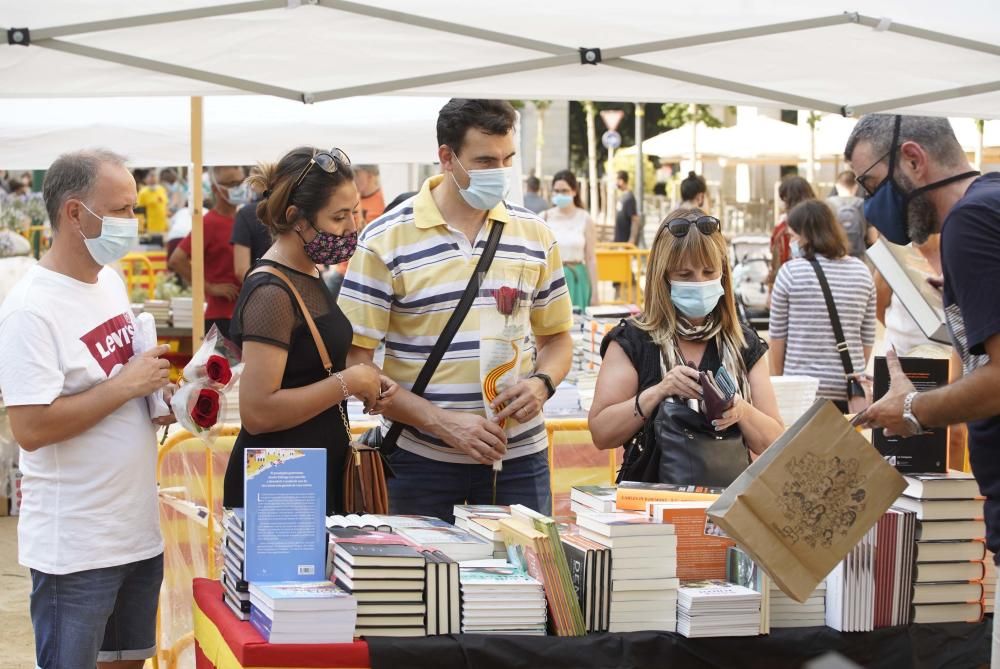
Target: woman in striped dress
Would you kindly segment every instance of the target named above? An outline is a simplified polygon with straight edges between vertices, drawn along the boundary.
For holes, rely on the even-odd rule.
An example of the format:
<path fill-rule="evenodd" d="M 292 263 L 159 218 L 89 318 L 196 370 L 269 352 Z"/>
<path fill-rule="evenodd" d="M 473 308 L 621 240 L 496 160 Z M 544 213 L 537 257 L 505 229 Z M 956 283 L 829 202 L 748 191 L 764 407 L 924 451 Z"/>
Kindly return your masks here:
<path fill-rule="evenodd" d="M 860 372 L 865 369 L 875 341 L 876 292 L 870 271 L 862 261 L 848 255 L 848 240 L 827 203 L 817 200 L 808 200 L 795 206 L 788 214 L 793 259 L 780 268 L 773 288 L 770 316 L 771 375 L 811 376 L 819 380 L 817 397 L 833 400 L 845 411 L 847 402 L 847 382 L 841 357 L 837 350 L 832 323 L 817 275 L 809 260 L 815 258 L 827 278 L 855 371 Z"/>

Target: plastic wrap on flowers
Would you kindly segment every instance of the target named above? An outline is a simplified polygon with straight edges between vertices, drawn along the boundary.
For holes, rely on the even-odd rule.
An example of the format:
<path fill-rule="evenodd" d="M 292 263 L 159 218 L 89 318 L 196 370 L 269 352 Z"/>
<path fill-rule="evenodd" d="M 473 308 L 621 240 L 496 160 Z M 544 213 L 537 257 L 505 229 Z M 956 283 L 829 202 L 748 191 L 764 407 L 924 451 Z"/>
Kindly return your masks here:
<path fill-rule="evenodd" d="M 222 390 L 211 386 L 207 379 L 191 383 L 187 383 L 179 388 L 172 398 L 171 406 L 179 425 L 186 430 L 208 442 L 216 437 L 222 426 L 218 419 L 224 414 L 226 400 Z"/>
<path fill-rule="evenodd" d="M 241 352 L 236 345 L 222 336 L 214 324 L 207 334 L 203 343 L 183 370 L 183 377 L 190 382 L 202 382 L 209 386 L 225 391 L 231 389 L 241 374 L 243 366 Z"/>

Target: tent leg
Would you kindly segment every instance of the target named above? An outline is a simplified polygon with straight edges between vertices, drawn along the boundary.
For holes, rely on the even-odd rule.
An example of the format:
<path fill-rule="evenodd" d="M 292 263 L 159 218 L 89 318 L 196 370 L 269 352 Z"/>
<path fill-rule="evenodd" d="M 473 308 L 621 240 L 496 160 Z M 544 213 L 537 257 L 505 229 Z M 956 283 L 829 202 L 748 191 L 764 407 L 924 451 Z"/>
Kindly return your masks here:
<path fill-rule="evenodd" d="M 192 333 L 192 346 L 194 351 L 200 346 L 205 334 L 204 309 L 205 297 L 204 274 L 203 192 L 202 183 L 203 161 L 203 98 L 195 96 L 190 99 L 191 154 L 192 166 L 190 177 L 192 218 Z"/>
<path fill-rule="evenodd" d="M 644 231 L 645 225 L 644 192 L 645 188 L 644 179 L 644 157 L 642 145 L 644 138 L 644 120 L 645 112 L 644 103 L 636 102 L 635 107 L 635 140 L 637 164 L 636 162 L 635 195 L 639 222 L 639 229 L 637 239 L 639 248 L 646 248 Z"/>

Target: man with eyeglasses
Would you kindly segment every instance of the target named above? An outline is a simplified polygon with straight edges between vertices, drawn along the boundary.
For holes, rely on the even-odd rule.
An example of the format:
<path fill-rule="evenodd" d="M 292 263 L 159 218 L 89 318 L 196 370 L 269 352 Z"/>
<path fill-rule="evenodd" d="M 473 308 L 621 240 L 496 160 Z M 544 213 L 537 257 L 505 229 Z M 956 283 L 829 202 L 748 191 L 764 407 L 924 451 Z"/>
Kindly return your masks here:
<path fill-rule="evenodd" d="M 950 385 L 928 392 L 918 392 L 902 372 L 894 351 L 887 354 L 892 380 L 889 393 L 863 413 L 860 422 L 867 427 L 884 427 L 890 435 L 913 436 L 929 428 L 968 422 L 970 462 L 984 496 L 988 547 L 995 553 L 1000 552 L 1000 459 L 995 451 L 1000 444 L 1000 237 L 1000 172 L 981 175 L 971 167 L 947 119 L 876 114 L 861 118 L 848 140 L 844 155 L 859 175 L 857 179 L 866 197 L 865 216 L 889 242 L 924 244 L 930 235 L 939 232 L 945 314 L 954 345 L 962 359 L 964 376 Z M 1000 667 L 1000 647 L 994 634 L 993 667 Z"/>

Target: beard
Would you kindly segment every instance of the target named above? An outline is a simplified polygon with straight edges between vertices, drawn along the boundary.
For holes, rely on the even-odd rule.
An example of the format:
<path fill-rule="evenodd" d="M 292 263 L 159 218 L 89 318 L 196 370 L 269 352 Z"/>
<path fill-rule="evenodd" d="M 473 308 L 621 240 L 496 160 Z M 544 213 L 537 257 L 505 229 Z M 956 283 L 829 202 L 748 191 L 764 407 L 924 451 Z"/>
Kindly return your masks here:
<path fill-rule="evenodd" d="M 907 209 L 907 220 L 909 237 L 917 244 L 924 244 L 931 235 L 940 232 L 940 220 L 936 208 L 929 199 L 927 193 L 922 193 L 908 200 Z M 915 184 L 904 174 L 900 173 L 896 176 L 901 187 L 908 193 L 916 189 Z"/>

